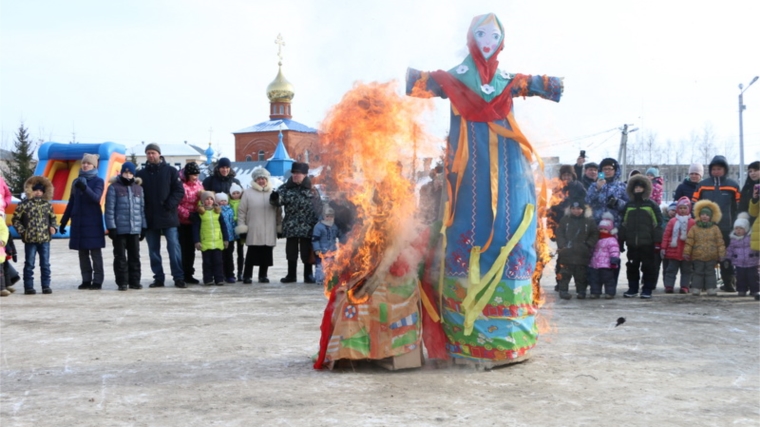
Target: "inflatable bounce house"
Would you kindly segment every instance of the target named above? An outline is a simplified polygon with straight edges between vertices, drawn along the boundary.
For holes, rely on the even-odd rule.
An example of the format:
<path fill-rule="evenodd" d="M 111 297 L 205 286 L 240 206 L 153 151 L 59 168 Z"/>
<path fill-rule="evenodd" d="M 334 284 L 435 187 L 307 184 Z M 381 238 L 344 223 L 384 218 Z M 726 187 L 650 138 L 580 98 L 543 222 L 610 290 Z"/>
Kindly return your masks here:
<path fill-rule="evenodd" d="M 44 176 L 50 180 L 54 187 L 54 195 L 51 203 L 59 222 L 66 208 L 71 193 L 72 183 L 79 175 L 83 155 L 87 153 L 99 155 L 98 176 L 106 182 L 100 205 L 104 207 L 109 178 L 119 174 L 122 165 L 126 160 L 125 154 L 126 150 L 125 146 L 111 142 L 106 142 L 98 144 L 66 144 L 51 142 L 46 142 L 38 149 L 38 157 L 39 161 L 33 174 Z M 12 203 L 8 208 L 6 218 L 7 223 L 14 238 L 19 238 L 15 228 L 10 226 L 16 207 L 16 203 Z M 68 231 L 64 234 L 57 233 L 52 237 L 57 238 L 68 237 Z"/>

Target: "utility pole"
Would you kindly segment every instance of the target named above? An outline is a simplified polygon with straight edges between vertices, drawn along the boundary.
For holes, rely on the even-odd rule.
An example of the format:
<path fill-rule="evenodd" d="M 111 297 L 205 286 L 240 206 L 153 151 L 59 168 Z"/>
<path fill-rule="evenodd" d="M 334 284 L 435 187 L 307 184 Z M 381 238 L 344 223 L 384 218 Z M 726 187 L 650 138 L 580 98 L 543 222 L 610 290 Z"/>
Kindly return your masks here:
<path fill-rule="evenodd" d="M 744 176 L 745 172 L 744 161 L 744 152 L 743 129 L 743 110 L 747 108 L 743 103 L 743 93 L 754 83 L 758 80 L 758 76 L 755 76 L 747 86 L 748 87 L 744 88 L 743 84 L 739 84 L 740 93 L 739 96 L 739 106 L 740 148 L 740 164 L 739 181 L 741 186 L 745 179 Z"/>
<path fill-rule="evenodd" d="M 621 166 L 621 177 L 624 181 L 626 177 L 627 161 L 627 146 L 628 134 L 634 132 L 638 130 L 638 128 L 629 129 L 629 126 L 635 126 L 632 124 L 624 124 L 621 130 L 621 140 L 620 144 L 618 157 L 618 161 Z"/>

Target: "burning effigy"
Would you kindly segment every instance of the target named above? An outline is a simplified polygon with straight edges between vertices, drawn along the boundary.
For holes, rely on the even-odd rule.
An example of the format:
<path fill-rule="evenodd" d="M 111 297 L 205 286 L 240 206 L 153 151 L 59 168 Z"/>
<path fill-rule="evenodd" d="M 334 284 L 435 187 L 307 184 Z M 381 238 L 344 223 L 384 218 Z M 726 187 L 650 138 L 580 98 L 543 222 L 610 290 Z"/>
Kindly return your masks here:
<path fill-rule="evenodd" d="M 562 78 L 508 73 L 498 69 L 497 55 L 503 48 L 504 28 L 494 13 L 475 17 L 467 33 L 468 57 L 449 71 L 424 72 L 408 68 L 406 86 L 407 98 L 396 95 L 391 84 L 356 85 L 330 113 L 322 127 L 321 143 L 326 150 L 327 185 L 352 207 L 357 216 L 346 244 L 340 246 L 331 263 L 325 266 L 325 293 L 328 299 L 321 327 L 320 349 L 314 368 L 331 368 L 337 360 L 385 359 L 420 351 L 423 342 L 429 358 L 453 360 L 492 366 L 521 360 L 536 343 L 539 334 L 535 316 L 542 299 L 538 282 L 549 257 L 542 220 L 546 206 L 546 186 L 535 184 L 533 162 L 542 170 L 541 161 L 515 122 L 511 106 L 514 97 L 538 96 L 558 102 L 563 90 Z M 418 103 L 435 96 L 451 99 L 451 124 L 444 159 L 445 186 L 439 219 L 431 227 L 415 220 L 416 199 L 412 182 L 418 152 L 436 145 L 422 130 L 418 118 L 431 105 Z"/>
<path fill-rule="evenodd" d="M 440 271 L 437 275 L 433 272 L 441 300 L 442 324 L 447 340 L 446 348 L 451 357 L 492 366 L 521 359 L 537 343 L 538 331 L 535 316 L 541 297 L 538 281 L 548 257 L 542 222 L 536 220 L 546 207 L 546 188 L 542 184 L 537 191 L 531 162 L 536 161 L 542 170 L 541 160 L 517 125 L 512 110 L 513 98 L 534 96 L 559 102 L 563 89 L 562 78 L 517 74 L 498 69 L 497 57 L 504 45 L 504 28 L 496 16 L 491 13 L 473 18 L 467 34 L 468 57 L 449 71 L 422 72 L 410 68 L 407 72 L 407 94 L 416 97 L 445 97 L 451 100 L 451 119 L 445 166 L 447 199 L 442 220 Z"/>

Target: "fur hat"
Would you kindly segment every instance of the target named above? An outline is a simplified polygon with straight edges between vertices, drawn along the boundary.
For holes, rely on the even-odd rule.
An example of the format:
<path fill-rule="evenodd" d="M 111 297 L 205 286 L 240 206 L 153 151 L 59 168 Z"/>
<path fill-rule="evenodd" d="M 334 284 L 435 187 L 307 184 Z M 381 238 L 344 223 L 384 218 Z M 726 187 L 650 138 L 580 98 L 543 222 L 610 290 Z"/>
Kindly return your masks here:
<path fill-rule="evenodd" d="M 291 169 L 291 173 L 297 173 L 308 174 L 309 169 L 309 165 L 307 163 L 295 162 L 292 165 Z"/>
<path fill-rule="evenodd" d="M 750 231 L 749 214 L 745 212 L 741 212 L 743 213 L 739 213 L 737 220 L 734 223 L 734 228 L 739 227 L 743 228 L 745 231 L 745 233 L 749 233 Z"/>
<path fill-rule="evenodd" d="M 630 199 L 634 199 L 634 188 L 638 186 L 643 187 L 644 191 L 642 196 L 645 200 L 649 198 L 652 192 L 652 184 L 649 179 L 639 173 L 638 175 L 631 176 L 627 183 L 626 191 Z"/>
<path fill-rule="evenodd" d="M 25 181 L 24 186 L 24 191 L 26 195 L 29 199 L 33 198 L 33 193 L 35 189 L 43 192 L 42 198 L 48 201 L 52 200 L 54 189 L 53 185 L 45 176 L 35 175 L 30 177 Z"/>
<path fill-rule="evenodd" d="M 597 169 L 597 170 L 599 169 L 599 165 L 597 163 L 593 162 L 588 162 L 590 163 L 585 163 L 584 168 L 584 170 L 591 168 Z"/>
<path fill-rule="evenodd" d="M 230 187 L 229 193 L 231 194 L 236 192 L 241 193 L 243 192 L 242 187 L 236 183 L 233 183 Z"/>
<path fill-rule="evenodd" d="M 659 171 L 658 169 L 654 167 L 650 167 L 646 172 L 646 175 L 650 175 L 654 177 L 658 177 L 660 176 Z"/>
<path fill-rule="evenodd" d="M 132 174 L 134 175 L 136 171 L 136 167 L 134 163 L 128 161 L 123 164 L 121 170 L 121 174 L 128 171 Z"/>
<path fill-rule="evenodd" d="M 199 197 L 201 203 L 202 205 L 204 201 L 209 198 L 214 198 L 212 199 L 216 200 L 214 191 L 201 191 Z"/>
<path fill-rule="evenodd" d="M 231 162 L 229 158 L 223 157 L 219 159 L 217 164 L 217 168 L 227 167 L 231 167 Z"/>
<path fill-rule="evenodd" d="M 216 193 L 215 198 L 216 203 L 220 203 L 223 201 L 229 202 L 229 199 L 226 193 Z"/>
<path fill-rule="evenodd" d="M 618 161 L 612 158 L 605 158 L 600 162 L 599 169 L 603 169 L 606 166 L 611 166 L 615 169 L 616 173 L 619 169 L 619 166 Z"/>
<path fill-rule="evenodd" d="M 157 152 L 160 154 L 161 154 L 161 150 L 159 145 L 155 143 L 151 143 L 145 146 L 145 153 L 147 153 L 147 151 L 152 150 Z"/>
<path fill-rule="evenodd" d="M 561 180 L 561 178 L 563 174 L 568 173 L 572 176 L 573 180 L 577 180 L 577 177 L 574 170 L 574 167 L 569 165 L 562 165 L 559 170 L 559 176 Z"/>
<path fill-rule="evenodd" d="M 82 159 L 83 164 L 84 162 L 89 163 L 93 165 L 96 169 L 98 167 L 98 163 L 99 155 L 97 154 L 91 154 L 85 153 Z"/>
<path fill-rule="evenodd" d="M 598 226 L 599 229 L 607 232 L 610 234 L 616 234 L 617 230 L 614 226 L 614 218 L 612 214 L 606 211 L 602 216 L 602 220 L 600 222 Z"/>
<path fill-rule="evenodd" d="M 194 175 L 200 175 L 200 169 L 197 163 L 195 162 L 188 162 L 184 167 L 184 174 L 185 176 Z"/>
<path fill-rule="evenodd" d="M 706 209 L 711 213 L 711 222 L 718 224 L 722 218 L 722 213 L 718 205 L 714 202 L 705 199 L 699 201 L 694 205 L 694 209 L 695 217 L 698 218 L 702 211 Z"/>
<path fill-rule="evenodd" d="M 268 170 L 260 166 L 257 167 L 252 170 L 252 179 L 254 182 L 257 178 L 262 177 L 267 179 L 268 181 L 271 174 Z"/>
<path fill-rule="evenodd" d="M 689 170 L 688 169 L 689 174 L 694 173 L 696 173 L 700 175 L 700 177 L 703 176 L 704 169 L 702 165 L 697 163 L 694 163 L 690 165 Z"/>

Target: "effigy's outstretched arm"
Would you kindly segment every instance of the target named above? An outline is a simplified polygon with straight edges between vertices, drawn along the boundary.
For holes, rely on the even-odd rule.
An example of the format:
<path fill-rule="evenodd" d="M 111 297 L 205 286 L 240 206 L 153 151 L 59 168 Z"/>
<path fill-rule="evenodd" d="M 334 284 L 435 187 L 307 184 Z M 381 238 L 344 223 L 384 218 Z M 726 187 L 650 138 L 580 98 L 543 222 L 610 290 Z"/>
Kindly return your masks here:
<path fill-rule="evenodd" d="M 447 98 L 441 87 L 434 79 L 430 78 L 430 73 L 417 70 L 411 68 L 407 68 L 406 79 L 406 94 L 410 96 L 424 98 L 429 98 L 436 97 Z"/>
<path fill-rule="evenodd" d="M 563 77 L 535 76 L 530 75 L 516 74 L 511 85 L 512 96 L 517 97 L 538 96 L 558 103 L 563 93 L 564 87 Z"/>

